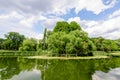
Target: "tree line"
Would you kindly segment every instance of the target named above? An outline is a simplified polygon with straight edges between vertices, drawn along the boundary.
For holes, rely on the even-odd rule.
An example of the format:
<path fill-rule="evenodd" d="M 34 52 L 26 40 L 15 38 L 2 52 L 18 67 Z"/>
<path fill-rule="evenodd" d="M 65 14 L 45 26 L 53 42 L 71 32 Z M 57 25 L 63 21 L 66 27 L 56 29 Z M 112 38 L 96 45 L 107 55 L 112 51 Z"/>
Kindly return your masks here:
<path fill-rule="evenodd" d="M 55 27 L 54 27 L 53 31 L 50 31 L 45 28 L 44 33 L 43 39 L 40 39 L 38 42 L 36 39 L 32 38 L 27 38 L 23 35 L 18 33 L 19 32 L 10 32 L 6 34 L 5 33 L 5 38 L 0 38 L 0 49 L 5 50 L 11 50 L 28 51 L 35 51 L 40 52 L 44 51 L 51 52 L 51 54 L 56 54 L 60 55 L 65 54 L 73 54 L 78 56 L 85 55 L 92 55 L 92 51 L 104 51 L 108 52 L 113 51 L 120 51 L 120 39 L 114 40 L 106 39 L 102 37 L 92 38 L 88 37 L 88 33 L 82 30 L 80 25 L 73 21 L 69 23 L 64 21 L 60 21 L 62 22 L 57 22 Z"/>
<path fill-rule="evenodd" d="M 23 35 L 17 32 L 7 32 L 9 33 L 5 34 L 5 38 L 0 38 L 0 49 L 3 50 L 12 50 L 19 51 L 17 50 L 24 51 L 36 51 L 37 40 L 33 38 L 27 38 Z"/>

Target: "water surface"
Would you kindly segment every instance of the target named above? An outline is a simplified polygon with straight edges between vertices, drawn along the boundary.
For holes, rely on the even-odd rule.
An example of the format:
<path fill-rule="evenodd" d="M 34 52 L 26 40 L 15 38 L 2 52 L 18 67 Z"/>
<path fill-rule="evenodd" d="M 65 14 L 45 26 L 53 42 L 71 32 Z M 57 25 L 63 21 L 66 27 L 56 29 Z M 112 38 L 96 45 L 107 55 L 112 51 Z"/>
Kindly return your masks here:
<path fill-rule="evenodd" d="M 16 57 L 17 58 L 0 58 L 0 80 L 119 80 L 120 78 L 120 58 L 106 59 L 87 60 L 54 60 L 50 60 L 32 59 L 28 59 Z"/>

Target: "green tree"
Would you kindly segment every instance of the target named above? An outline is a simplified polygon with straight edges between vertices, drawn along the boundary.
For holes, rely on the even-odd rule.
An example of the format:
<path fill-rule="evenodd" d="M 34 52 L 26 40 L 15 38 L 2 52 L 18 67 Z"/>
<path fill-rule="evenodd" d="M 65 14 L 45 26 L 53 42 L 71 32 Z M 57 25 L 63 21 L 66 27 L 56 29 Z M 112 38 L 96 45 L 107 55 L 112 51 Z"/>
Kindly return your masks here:
<path fill-rule="evenodd" d="M 108 51 L 106 52 L 111 51 L 115 51 L 119 49 L 119 47 L 115 41 L 116 40 L 105 39 L 101 37 L 97 37 L 99 38 L 92 38 L 91 40 L 93 41 L 97 48 L 97 50 L 102 51 Z"/>
<path fill-rule="evenodd" d="M 3 45 L 4 39 L 2 38 L 0 38 L 0 49 L 3 49 Z"/>
<path fill-rule="evenodd" d="M 120 39 L 118 39 L 115 41 L 118 46 L 118 49 L 116 50 L 120 51 Z"/>
<path fill-rule="evenodd" d="M 42 47 L 43 45 L 43 50 L 46 50 L 47 48 L 47 42 L 46 44 L 47 36 L 47 28 L 45 28 L 44 33 L 43 39 L 43 43 Z"/>
<path fill-rule="evenodd" d="M 12 41 L 8 39 L 7 39 L 5 40 L 4 41 L 2 45 L 4 50 L 11 50 L 12 44 L 11 45 Z"/>
<path fill-rule="evenodd" d="M 52 31 L 47 31 L 47 28 L 45 28 L 44 32 L 43 39 L 40 39 L 37 45 L 37 50 L 40 50 L 38 49 L 43 50 L 47 50 L 48 45 L 47 44 L 47 39 L 52 33 Z"/>
<path fill-rule="evenodd" d="M 53 31 L 53 32 L 57 32 L 62 31 L 63 33 L 63 31 L 67 33 L 68 33 L 69 29 L 69 25 L 68 22 L 62 21 L 61 22 L 57 22 L 55 27 Z"/>
<path fill-rule="evenodd" d="M 54 53 L 57 53 L 57 54 L 59 53 L 59 54 L 63 54 L 62 52 L 64 52 L 63 47 L 64 47 L 63 45 L 65 44 L 64 43 L 61 39 L 62 39 L 62 36 L 64 36 L 66 33 L 65 32 L 58 32 L 51 35 L 48 37 L 47 42 L 48 43 L 48 49 L 53 51 Z M 61 52 L 61 51 L 63 51 Z"/>
<path fill-rule="evenodd" d="M 35 39 L 31 38 L 32 39 L 26 39 L 24 40 L 22 46 L 18 49 L 21 51 L 36 51 L 37 41 Z"/>
<path fill-rule="evenodd" d="M 64 32 L 57 32 L 49 36 L 47 42 L 48 42 L 48 46 L 49 50 L 51 50 L 54 52 L 52 53 L 61 54 L 71 54 L 82 55 L 86 54 L 87 56 L 87 53 L 95 49 L 96 48 L 92 41 L 90 41 L 88 37 L 86 32 L 78 30 L 74 30 L 76 31 L 72 31 L 68 34 Z"/>
<path fill-rule="evenodd" d="M 78 24 L 74 21 L 70 22 L 70 25 L 68 22 L 62 21 L 61 22 L 57 22 L 55 27 L 53 31 L 54 32 L 59 32 L 60 31 L 68 33 L 75 30 L 81 30 L 81 28 L 79 24 Z"/>
<path fill-rule="evenodd" d="M 10 45 L 11 44 L 10 50 L 18 50 L 18 49 L 22 43 L 25 38 L 24 35 L 22 35 L 17 32 L 10 32 L 6 34 L 5 33 L 5 37 L 6 39 L 11 41 Z"/>
<path fill-rule="evenodd" d="M 114 40 L 106 40 L 108 39 L 104 40 L 102 44 L 103 44 L 104 51 L 116 51 L 118 49 L 118 45 L 116 44 Z"/>
<path fill-rule="evenodd" d="M 91 38 L 91 39 L 95 45 L 98 51 L 104 51 L 103 44 L 102 42 L 105 40 L 103 37 L 100 37 L 96 38 Z"/>
<path fill-rule="evenodd" d="M 75 21 L 71 21 L 73 22 L 70 22 L 69 27 L 70 31 L 79 30 L 81 30 L 80 24 L 79 26 Z"/>
<path fill-rule="evenodd" d="M 48 30 L 47 31 L 47 37 L 53 33 L 52 31 Z"/>

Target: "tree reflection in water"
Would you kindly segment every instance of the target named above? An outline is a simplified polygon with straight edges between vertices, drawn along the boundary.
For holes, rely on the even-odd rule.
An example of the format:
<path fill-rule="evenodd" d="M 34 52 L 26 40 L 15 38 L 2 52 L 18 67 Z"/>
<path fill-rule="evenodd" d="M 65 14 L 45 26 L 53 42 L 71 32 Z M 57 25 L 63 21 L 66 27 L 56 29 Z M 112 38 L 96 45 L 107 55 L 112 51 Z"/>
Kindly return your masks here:
<path fill-rule="evenodd" d="M 97 73 L 98 75 L 97 71 L 103 71 L 105 73 L 110 72 L 108 71 L 112 68 L 116 68 L 120 67 L 120 58 L 107 59 L 91 60 L 49 60 L 33 59 L 15 58 L 0 58 L 0 76 L 1 80 L 19 80 L 19 79 L 26 80 L 44 80 L 92 80 L 92 75 L 96 74 Z"/>

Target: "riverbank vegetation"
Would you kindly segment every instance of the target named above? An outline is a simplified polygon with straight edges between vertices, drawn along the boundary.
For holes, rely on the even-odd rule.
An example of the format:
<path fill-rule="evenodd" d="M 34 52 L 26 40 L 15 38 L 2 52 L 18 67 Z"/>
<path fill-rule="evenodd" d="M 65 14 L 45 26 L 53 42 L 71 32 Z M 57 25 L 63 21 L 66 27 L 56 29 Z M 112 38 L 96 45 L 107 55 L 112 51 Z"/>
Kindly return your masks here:
<path fill-rule="evenodd" d="M 24 55 L 24 52 L 29 51 L 28 53 L 32 51 L 34 51 L 34 55 L 43 55 L 60 56 L 67 56 L 65 55 L 74 56 L 89 56 L 98 55 L 96 56 L 103 55 L 108 55 L 113 51 L 120 51 L 120 39 L 114 40 L 106 39 L 102 37 L 92 38 L 89 37 L 87 32 L 83 31 L 80 25 L 73 21 L 69 23 L 64 21 L 60 21 L 62 22 L 57 22 L 55 27 L 54 27 L 53 31 L 50 31 L 45 28 L 44 33 L 43 39 L 37 40 L 33 38 L 27 38 L 23 35 L 17 32 L 10 32 L 6 34 L 5 33 L 5 38 L 0 38 L 0 54 L 2 51 L 2 55 L 4 51 L 8 50 L 8 54 L 10 50 L 11 51 L 23 52 Z M 13 54 L 12 52 L 11 54 Z"/>

